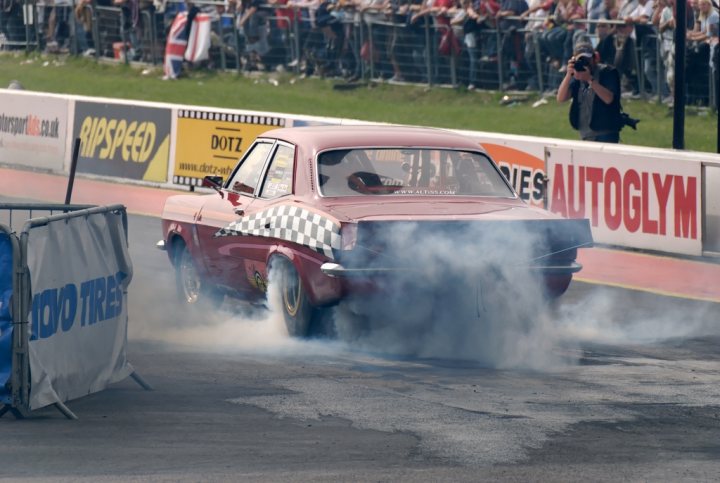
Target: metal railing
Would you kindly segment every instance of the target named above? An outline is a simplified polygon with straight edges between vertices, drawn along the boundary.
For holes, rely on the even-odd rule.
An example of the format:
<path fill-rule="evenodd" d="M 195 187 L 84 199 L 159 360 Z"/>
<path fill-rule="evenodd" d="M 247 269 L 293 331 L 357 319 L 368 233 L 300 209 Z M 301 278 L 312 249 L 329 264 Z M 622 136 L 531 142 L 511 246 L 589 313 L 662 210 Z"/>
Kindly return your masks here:
<path fill-rule="evenodd" d="M 378 11 L 336 10 L 323 20 L 307 9 L 280 5 L 268 5 L 258 10 L 253 32 L 238 27 L 240 13 L 228 10 L 221 1 L 200 0 L 194 4 L 211 13 L 213 19 L 209 67 L 224 70 L 283 70 L 301 74 L 377 81 L 395 80 L 428 85 L 475 85 L 480 88 L 504 90 L 522 88 L 539 91 L 556 89 L 563 76 L 557 71 L 567 59 L 553 59 L 544 47 L 544 32 L 536 29 L 538 18 L 505 17 L 517 25 L 504 32 L 495 25 L 485 25 L 474 34 L 474 39 L 467 38 L 460 25 L 450 25 L 450 17 L 423 16 L 415 23 L 408 22 L 408 16 Z M 136 24 L 122 8 L 97 6 L 93 1 L 82 8 L 91 26 L 89 35 L 72 6 L 72 15 L 59 14 L 55 7 L 25 0 L 5 0 L 14 6 L 0 13 L 0 31 L 4 35 L 3 48 L 32 50 L 56 48 L 58 22 L 66 21 L 68 25 L 58 50 L 78 55 L 83 53 L 120 62 L 142 62 L 155 65 L 162 64 L 167 32 L 176 10 L 185 4 L 171 0 L 164 11 L 142 9 Z M 650 32 L 629 53 L 628 74 L 636 94 L 644 98 L 656 94 L 658 103 L 667 91 L 659 38 Z M 715 104 L 713 70 L 708 62 L 697 72 L 688 76 L 688 88 L 699 102 Z M 438 52 L 439 42 L 449 32 L 453 33 L 457 46 L 447 56 Z M 579 19 L 574 21 L 577 27 L 603 23 L 615 28 L 626 24 L 619 20 L 595 20 Z M 599 39 L 596 33 L 586 36 L 594 42 Z"/>

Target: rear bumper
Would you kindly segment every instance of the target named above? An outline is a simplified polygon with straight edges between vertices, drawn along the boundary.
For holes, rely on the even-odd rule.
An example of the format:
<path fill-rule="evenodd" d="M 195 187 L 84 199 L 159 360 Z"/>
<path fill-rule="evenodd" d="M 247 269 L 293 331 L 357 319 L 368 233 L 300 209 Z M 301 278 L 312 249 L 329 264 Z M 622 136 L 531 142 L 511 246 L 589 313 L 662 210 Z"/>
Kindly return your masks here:
<path fill-rule="evenodd" d="M 333 262 L 327 262 L 321 265 L 321 271 L 328 276 L 340 278 L 368 278 L 380 276 L 419 272 L 419 270 L 404 268 L 381 267 L 377 268 L 349 268 Z M 574 261 L 567 264 L 555 265 L 510 266 L 509 268 L 513 270 L 524 270 L 529 271 L 543 275 L 571 275 L 578 272 L 582 269 L 582 265 Z"/>

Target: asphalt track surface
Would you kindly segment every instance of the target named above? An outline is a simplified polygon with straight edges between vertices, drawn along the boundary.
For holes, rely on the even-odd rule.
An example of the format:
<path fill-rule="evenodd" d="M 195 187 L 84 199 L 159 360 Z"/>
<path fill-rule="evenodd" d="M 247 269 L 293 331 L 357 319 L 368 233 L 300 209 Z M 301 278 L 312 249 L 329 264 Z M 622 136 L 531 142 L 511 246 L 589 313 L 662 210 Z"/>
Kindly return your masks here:
<path fill-rule="evenodd" d="M 153 248 L 160 235 L 159 220 L 154 215 L 168 192 L 78 179 L 74 203 L 125 203 L 130 213 L 130 249 L 136 273 L 130 287 L 129 360 L 155 390 L 146 392 L 129 379 L 101 392 L 67 403 L 80 419 L 71 422 L 49 407 L 35 412 L 30 420 L 1 419 L 0 479 L 12 481 L 634 481 L 717 481 L 720 476 L 720 278 L 715 264 L 602 249 L 598 258 L 584 257 L 585 269 L 547 321 L 547 337 L 536 336 L 514 351 L 539 355 L 529 364 L 483 364 L 453 357 L 422 358 L 403 355 L 387 348 L 324 340 L 297 341 L 286 338 L 274 313 L 238 310 L 202 314 L 180 310 L 175 301 L 172 272 L 165 254 Z M 65 197 L 64 178 L 0 169 L 0 201 L 26 200 L 59 201 Z"/>

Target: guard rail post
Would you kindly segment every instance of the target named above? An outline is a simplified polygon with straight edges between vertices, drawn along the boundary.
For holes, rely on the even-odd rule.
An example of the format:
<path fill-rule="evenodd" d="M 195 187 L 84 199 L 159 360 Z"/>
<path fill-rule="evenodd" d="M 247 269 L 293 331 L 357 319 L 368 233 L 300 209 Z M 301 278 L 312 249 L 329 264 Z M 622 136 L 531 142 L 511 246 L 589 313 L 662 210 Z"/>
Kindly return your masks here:
<path fill-rule="evenodd" d="M 708 66 L 708 71 L 709 83 L 708 81 L 709 91 L 708 95 L 709 101 L 709 105 L 711 112 L 717 112 L 716 91 L 716 87 L 717 81 L 715 77 L 714 71 L 711 62 Z M 712 52 L 713 48 L 711 47 L 710 54 L 712 57 Z"/>
<path fill-rule="evenodd" d="M 657 92 L 657 96 L 656 105 L 662 105 L 664 78 L 663 80 L 664 65 L 662 60 L 661 49 L 661 45 L 662 41 L 661 37 L 655 35 L 655 45 L 656 79 Z"/>
<path fill-rule="evenodd" d="M 80 51 L 79 44 L 78 46 L 79 40 L 77 35 L 78 23 L 75 14 L 76 1 L 74 0 L 71 3 L 68 21 L 69 39 L 68 45 L 69 53 L 73 55 L 77 56 Z"/>
<path fill-rule="evenodd" d="M 498 87 L 498 91 L 503 91 L 503 81 L 504 77 L 503 56 L 504 58 L 503 48 L 502 33 L 500 29 L 499 25 L 496 25 L 495 31 L 496 35 L 497 55 L 497 65 Z"/>
<path fill-rule="evenodd" d="M 41 27 L 38 22 L 38 14 L 37 0 L 28 0 L 29 5 L 28 10 L 29 15 L 32 15 L 32 25 L 34 25 L 35 41 L 36 50 L 41 51 L 42 49 L 42 34 Z M 26 34 L 26 42 L 29 42 L 29 35 Z M 30 23 L 25 27 L 30 29 Z"/>
<path fill-rule="evenodd" d="M 125 65 L 129 65 L 129 50 L 127 46 L 128 40 L 126 36 L 126 32 L 124 26 L 124 16 L 121 10 L 119 18 L 119 22 L 120 36 L 122 44 L 122 49 L 124 60 Z"/>
<path fill-rule="evenodd" d="M 363 13 L 363 22 L 367 25 L 368 35 L 368 50 L 369 58 L 368 62 L 369 66 L 369 74 L 371 80 L 375 79 L 375 45 L 373 31 L 373 25 L 371 21 L 365 21 L 365 16 Z"/>
<path fill-rule="evenodd" d="M 539 35 L 536 31 L 530 31 L 533 38 L 535 59 L 535 65 L 537 73 L 538 85 L 539 92 L 543 93 L 544 91 L 543 66 Z"/>
<path fill-rule="evenodd" d="M 366 35 L 363 26 L 362 12 L 357 18 L 354 28 L 354 33 L 357 39 L 358 47 L 358 54 L 357 61 L 359 64 L 359 70 L 361 78 L 364 80 L 367 78 L 367 67 L 362 57 L 362 47 L 364 44 Z"/>
<path fill-rule="evenodd" d="M 0 408 L 0 416 L 9 411 L 17 418 L 26 417 L 29 412 L 29 386 L 28 343 L 27 324 L 22 324 L 22 314 L 26 313 L 28 297 L 22 294 L 23 288 L 29 286 L 24 279 L 26 273 L 23 268 L 20 242 L 11 227 L 0 224 L 0 234 L 4 234 L 10 240 L 12 257 L 11 272 L 11 278 L 12 296 L 10 300 L 11 306 L 11 318 L 12 334 L 10 360 L 11 365 L 9 382 L 10 396 L 10 404 Z"/>
<path fill-rule="evenodd" d="M 99 17 L 97 13 L 96 4 L 96 0 L 92 0 L 92 5 L 86 5 L 86 8 L 92 8 L 92 33 L 95 53 L 94 56 L 96 61 L 99 61 L 101 50 L 100 42 L 99 25 Z"/>
<path fill-rule="evenodd" d="M 241 44 L 239 31 L 238 26 L 238 13 L 234 11 L 233 15 L 232 28 L 233 35 L 235 42 L 236 64 L 236 69 L 239 75 L 242 73 L 242 46 L 245 44 Z"/>
<path fill-rule="evenodd" d="M 36 38 L 38 33 L 36 18 L 37 20 L 37 12 L 36 7 L 35 0 L 27 0 L 23 5 L 23 19 L 25 30 L 25 35 L 26 53 L 30 53 L 30 26 L 34 24 L 36 27 Z M 40 45 L 38 42 L 38 50 Z"/>
<path fill-rule="evenodd" d="M 216 24 L 216 32 L 219 44 L 220 56 L 220 67 L 223 72 L 227 69 L 227 62 L 225 48 L 225 42 L 223 34 L 223 18 L 226 16 L 221 14 L 219 17 L 219 20 Z"/>
<path fill-rule="evenodd" d="M 14 269 L 13 286 L 13 299 L 12 303 L 13 311 L 13 365 L 12 388 L 13 402 L 20 411 L 21 415 L 25 416 L 29 413 L 30 401 L 30 377 L 29 354 L 29 315 L 31 307 L 31 289 L 29 275 L 27 267 L 27 234 L 23 233 L 19 241 L 14 237 L 14 242 L 17 246 L 13 262 Z"/>
<path fill-rule="evenodd" d="M 644 64 L 643 49 L 642 42 L 637 42 L 634 49 L 633 48 L 634 62 L 636 67 L 638 83 L 638 89 L 640 96 L 644 99 L 646 99 L 645 82 Z"/>
<path fill-rule="evenodd" d="M 427 81 L 428 87 L 432 87 L 433 83 L 433 74 L 431 54 L 432 44 L 432 37 L 430 29 L 430 22 L 427 21 L 427 17 L 423 17 L 423 19 L 425 30 L 425 58 Z"/>
<path fill-rule="evenodd" d="M 451 48 L 450 63 L 450 71 L 451 83 L 453 87 L 458 87 L 457 72 L 457 55 L 456 57 L 455 49 Z M 453 31 L 451 26 L 446 27 L 452 32 Z M 453 34 L 454 36 L 454 31 Z"/>
<path fill-rule="evenodd" d="M 292 21 L 293 44 L 294 48 L 293 59 L 292 58 L 293 66 L 293 70 L 296 75 L 300 73 L 300 63 L 302 58 L 302 54 L 300 40 L 300 19 L 301 15 L 299 9 L 294 9 L 294 13 Z"/>
<path fill-rule="evenodd" d="M 150 34 L 150 44 L 151 52 L 150 56 L 151 62 L 153 66 L 157 65 L 157 60 L 158 44 L 157 46 L 158 35 L 156 21 L 157 23 L 157 14 L 156 10 L 152 10 L 149 14 L 150 20 L 150 24 L 149 28 Z"/>

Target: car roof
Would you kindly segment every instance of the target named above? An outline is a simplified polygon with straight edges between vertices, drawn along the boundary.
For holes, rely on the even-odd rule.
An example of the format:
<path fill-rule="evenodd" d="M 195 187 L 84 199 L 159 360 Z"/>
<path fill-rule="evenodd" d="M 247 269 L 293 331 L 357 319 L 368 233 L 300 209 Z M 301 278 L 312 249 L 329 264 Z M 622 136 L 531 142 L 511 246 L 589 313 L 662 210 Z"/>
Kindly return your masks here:
<path fill-rule="evenodd" d="M 296 127 L 276 129 L 263 133 L 260 137 L 276 138 L 302 147 L 308 151 L 316 153 L 324 150 L 336 148 L 369 147 L 424 147 L 462 149 L 469 149 L 479 151 L 484 151 L 478 142 L 465 136 L 442 129 L 432 128 L 386 125 L 331 125 L 327 126 Z"/>

